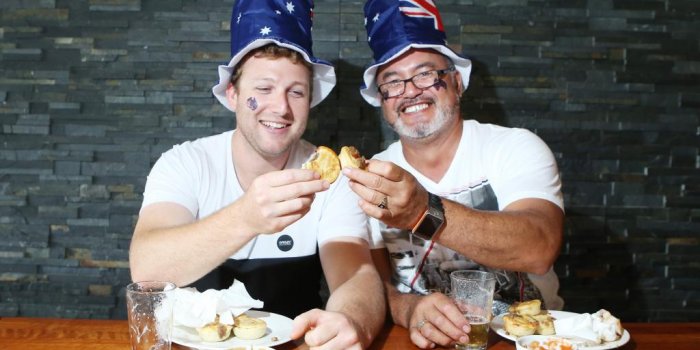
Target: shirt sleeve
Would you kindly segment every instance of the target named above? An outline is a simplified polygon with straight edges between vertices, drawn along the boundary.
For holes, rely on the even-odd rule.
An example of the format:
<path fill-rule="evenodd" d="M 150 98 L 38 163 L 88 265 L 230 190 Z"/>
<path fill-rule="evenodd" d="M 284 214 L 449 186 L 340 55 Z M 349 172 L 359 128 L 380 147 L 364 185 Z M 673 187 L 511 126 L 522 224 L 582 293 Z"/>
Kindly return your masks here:
<path fill-rule="evenodd" d="M 370 236 L 370 249 L 377 249 L 386 248 L 386 244 L 385 244 L 381 230 L 380 222 L 374 218 L 369 218 Z"/>
<path fill-rule="evenodd" d="M 197 169 L 190 164 L 196 164 L 193 158 L 193 154 L 188 152 L 181 146 L 175 146 L 174 148 L 162 154 L 149 173 L 145 187 L 141 209 L 151 204 L 159 202 L 170 202 L 179 204 L 187 208 L 195 217 L 198 211 L 198 203 L 196 194 L 194 190 L 199 177 L 196 174 Z"/>
<path fill-rule="evenodd" d="M 341 175 L 328 191 L 324 208 L 320 220 L 318 234 L 318 242 L 319 246 L 331 239 L 343 237 L 355 237 L 360 238 L 370 243 L 368 218 L 359 206 L 359 196 L 352 191 L 349 186 L 349 181 L 347 177 Z"/>
<path fill-rule="evenodd" d="M 489 150 L 484 154 L 491 159 L 485 160 L 491 169 L 489 177 L 493 179 L 492 184 L 497 196 L 500 210 L 517 200 L 525 198 L 538 198 L 547 200 L 564 209 L 563 197 L 561 191 L 561 181 L 556 159 L 546 144 L 536 134 L 524 129 L 515 129 L 515 132 L 493 140 L 489 146 Z"/>

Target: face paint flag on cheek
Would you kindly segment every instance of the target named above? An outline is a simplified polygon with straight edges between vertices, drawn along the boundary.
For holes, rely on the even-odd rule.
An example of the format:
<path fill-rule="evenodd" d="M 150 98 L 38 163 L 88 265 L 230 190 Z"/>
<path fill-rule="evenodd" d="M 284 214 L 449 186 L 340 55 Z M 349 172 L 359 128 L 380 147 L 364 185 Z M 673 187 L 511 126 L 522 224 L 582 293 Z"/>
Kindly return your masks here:
<path fill-rule="evenodd" d="M 442 88 L 447 89 L 447 84 L 444 79 L 438 79 L 434 85 L 434 86 L 438 91 Z"/>
<path fill-rule="evenodd" d="M 247 104 L 247 107 L 254 111 L 258 108 L 258 104 L 256 99 L 254 98 L 256 97 L 250 97 L 246 100 Z"/>

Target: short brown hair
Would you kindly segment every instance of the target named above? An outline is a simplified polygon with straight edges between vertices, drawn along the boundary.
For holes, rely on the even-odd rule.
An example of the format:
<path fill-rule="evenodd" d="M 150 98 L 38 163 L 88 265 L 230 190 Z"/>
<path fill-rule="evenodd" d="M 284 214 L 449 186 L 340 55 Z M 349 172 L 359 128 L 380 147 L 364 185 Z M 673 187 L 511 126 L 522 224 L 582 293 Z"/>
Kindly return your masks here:
<path fill-rule="evenodd" d="M 282 58 L 289 59 L 294 64 L 303 64 L 307 69 L 309 73 L 310 88 L 309 99 L 313 96 L 313 68 L 312 64 L 305 60 L 303 56 L 298 52 L 294 50 L 276 45 L 277 44 L 268 44 L 252 50 L 243 57 L 234 68 L 230 81 L 237 90 L 238 88 L 237 82 L 242 74 L 242 67 L 249 57 L 277 59 Z"/>

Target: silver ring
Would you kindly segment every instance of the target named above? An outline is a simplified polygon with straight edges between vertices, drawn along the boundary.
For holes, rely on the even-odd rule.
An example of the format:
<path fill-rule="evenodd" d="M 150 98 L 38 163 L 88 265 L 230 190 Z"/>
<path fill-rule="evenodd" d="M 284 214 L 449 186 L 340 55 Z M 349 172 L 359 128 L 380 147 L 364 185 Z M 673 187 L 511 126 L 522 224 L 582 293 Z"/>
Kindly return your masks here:
<path fill-rule="evenodd" d="M 426 320 L 424 319 L 420 320 L 416 325 L 415 328 L 419 330 L 420 331 L 422 327 L 426 324 Z"/>
<path fill-rule="evenodd" d="M 384 197 L 381 202 L 381 203 L 377 205 L 380 209 L 386 209 L 388 205 L 388 196 L 384 196 Z"/>

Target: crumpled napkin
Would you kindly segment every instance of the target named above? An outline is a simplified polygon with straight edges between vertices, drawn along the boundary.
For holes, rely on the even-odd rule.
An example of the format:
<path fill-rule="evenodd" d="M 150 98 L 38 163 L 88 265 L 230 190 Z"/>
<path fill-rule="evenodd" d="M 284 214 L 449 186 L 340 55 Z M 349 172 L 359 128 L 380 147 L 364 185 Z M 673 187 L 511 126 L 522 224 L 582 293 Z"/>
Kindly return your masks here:
<path fill-rule="evenodd" d="M 593 345 L 600 344 L 604 341 L 614 341 L 620 338 L 622 331 L 620 320 L 611 315 L 607 310 L 602 309 L 593 314 L 584 313 L 569 317 L 554 320 L 554 325 L 557 336 L 561 336 L 572 339 L 581 338 L 585 340 L 587 345 Z"/>
<path fill-rule="evenodd" d="M 173 311 L 173 325 L 181 325 L 194 328 L 201 327 L 215 320 L 218 313 L 220 323 L 233 325 L 235 317 L 252 308 L 262 308 L 264 303 L 251 297 L 245 288 L 244 284 L 235 279 L 229 289 L 221 290 L 210 289 L 200 293 L 194 288 L 179 288 L 173 291 L 172 295 L 176 301 L 175 307 Z"/>

